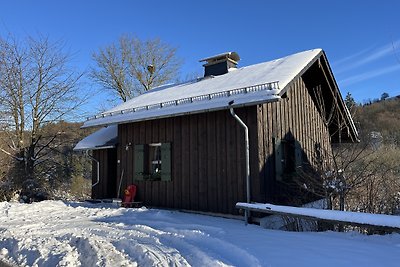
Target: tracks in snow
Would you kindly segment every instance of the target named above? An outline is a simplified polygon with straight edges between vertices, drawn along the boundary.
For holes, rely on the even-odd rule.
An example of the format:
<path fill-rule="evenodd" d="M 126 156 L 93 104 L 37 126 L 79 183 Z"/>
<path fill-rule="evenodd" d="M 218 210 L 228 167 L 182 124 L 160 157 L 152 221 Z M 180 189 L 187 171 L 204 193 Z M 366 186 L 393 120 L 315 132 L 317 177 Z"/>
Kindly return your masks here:
<path fill-rule="evenodd" d="M 32 204 L 27 208 L 26 204 L 6 204 L 0 203 L 0 212 L 7 210 L 7 216 L 1 216 L 0 223 L 1 232 L 0 243 L 0 248 L 4 248 L 0 254 L 0 257 L 20 266 L 166 266 L 218 266 L 241 265 L 258 265 L 258 261 L 244 250 L 225 241 L 217 236 L 224 235 L 224 230 L 220 228 L 201 225 L 196 222 L 182 223 L 179 217 L 184 215 L 176 212 L 140 209 L 132 210 L 100 207 L 88 204 L 65 204 L 59 201 L 48 201 Z M 228 259 L 222 255 L 234 255 Z"/>

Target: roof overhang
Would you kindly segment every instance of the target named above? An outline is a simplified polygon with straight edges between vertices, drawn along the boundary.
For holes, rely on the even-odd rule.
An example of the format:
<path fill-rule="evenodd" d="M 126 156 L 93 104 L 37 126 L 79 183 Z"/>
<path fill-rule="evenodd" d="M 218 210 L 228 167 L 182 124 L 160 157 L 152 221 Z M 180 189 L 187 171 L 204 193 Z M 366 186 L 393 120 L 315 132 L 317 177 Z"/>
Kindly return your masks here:
<path fill-rule="evenodd" d="M 108 114 L 108 116 L 102 116 L 85 122 L 82 128 L 111 125 L 156 119 L 180 116 L 228 109 L 232 107 L 237 108 L 277 101 L 281 99 L 276 90 L 270 90 L 270 92 L 260 91 L 250 92 L 240 95 L 232 95 L 228 97 L 219 97 L 208 99 L 206 105 L 201 101 L 197 102 L 195 101 L 178 105 L 163 107 L 161 105 L 157 108 L 146 109 L 132 112 Z M 228 105 L 230 101 L 234 101 L 234 104 Z"/>
<path fill-rule="evenodd" d="M 336 109 L 337 122 L 332 122 L 329 127 L 332 143 L 349 142 L 360 142 L 358 132 L 351 115 L 344 101 L 328 61 L 325 53 L 321 51 L 320 55 L 310 62 L 301 74 L 297 75 L 302 77 L 304 82 L 309 84 L 308 89 L 312 97 L 315 104 L 319 110 L 322 116 L 330 116 L 329 112 L 325 110 L 326 115 L 319 107 L 319 105 L 324 105 L 324 107 L 330 107 L 331 112 L 333 107 Z M 321 89 L 323 95 L 321 103 L 319 103 L 315 96 L 315 85 L 321 85 L 321 81 L 324 81 L 324 88 Z M 317 72 L 320 78 L 319 82 L 316 77 L 315 72 Z"/>
<path fill-rule="evenodd" d="M 343 141 L 360 142 L 359 135 L 357 129 L 350 113 L 345 103 L 341 94 L 335 78 L 334 77 L 333 73 L 328 61 L 325 53 L 322 54 L 318 61 L 319 67 L 323 73 L 326 77 L 330 85 L 330 90 L 334 92 L 332 96 L 336 99 L 334 101 L 338 106 L 339 112 L 345 125 L 338 127 L 343 128 L 341 131 L 339 140 Z M 335 138 L 331 141 L 335 142 Z"/>
<path fill-rule="evenodd" d="M 111 125 L 107 127 L 104 127 L 88 136 L 77 143 L 73 150 L 76 151 L 94 150 L 105 149 L 115 148 L 117 143 L 118 132 L 118 128 L 117 125 Z"/>

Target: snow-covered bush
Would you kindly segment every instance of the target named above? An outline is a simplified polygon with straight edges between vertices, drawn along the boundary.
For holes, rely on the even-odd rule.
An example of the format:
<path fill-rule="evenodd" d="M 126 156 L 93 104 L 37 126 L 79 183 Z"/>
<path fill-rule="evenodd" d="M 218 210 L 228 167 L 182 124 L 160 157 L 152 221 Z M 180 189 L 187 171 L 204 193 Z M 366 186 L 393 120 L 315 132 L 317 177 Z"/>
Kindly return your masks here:
<path fill-rule="evenodd" d="M 19 201 L 25 203 L 29 203 L 41 201 L 49 199 L 49 195 L 47 191 L 39 184 L 35 181 L 31 179 L 28 179 L 24 181 L 22 185 L 22 189 L 20 194 Z"/>

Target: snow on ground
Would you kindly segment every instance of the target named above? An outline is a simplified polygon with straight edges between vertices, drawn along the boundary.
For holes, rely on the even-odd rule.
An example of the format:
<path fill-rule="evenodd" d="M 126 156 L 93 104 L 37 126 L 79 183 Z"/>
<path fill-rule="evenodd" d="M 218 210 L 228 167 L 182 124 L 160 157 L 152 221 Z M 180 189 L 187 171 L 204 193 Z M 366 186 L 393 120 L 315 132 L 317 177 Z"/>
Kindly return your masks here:
<path fill-rule="evenodd" d="M 321 232 L 317 233 L 307 232 L 302 233 L 267 230 L 255 225 L 245 226 L 242 221 L 156 209 L 126 209 L 105 205 L 55 201 L 45 201 L 40 203 L 26 204 L 0 202 L 0 259 L 19 266 L 196 266 L 400 266 L 400 234 L 394 234 L 383 236 L 368 236 L 352 233 Z"/>

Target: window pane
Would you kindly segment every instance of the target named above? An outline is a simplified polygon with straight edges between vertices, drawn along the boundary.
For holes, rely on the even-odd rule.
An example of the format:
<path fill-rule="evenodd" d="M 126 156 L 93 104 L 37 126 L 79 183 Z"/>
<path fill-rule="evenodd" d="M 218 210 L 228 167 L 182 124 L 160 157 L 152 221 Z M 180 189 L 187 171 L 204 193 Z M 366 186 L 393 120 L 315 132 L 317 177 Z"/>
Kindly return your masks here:
<path fill-rule="evenodd" d="M 158 144 L 150 144 L 149 147 L 149 170 L 150 174 L 157 174 L 161 172 L 161 144 L 157 143 Z"/>

